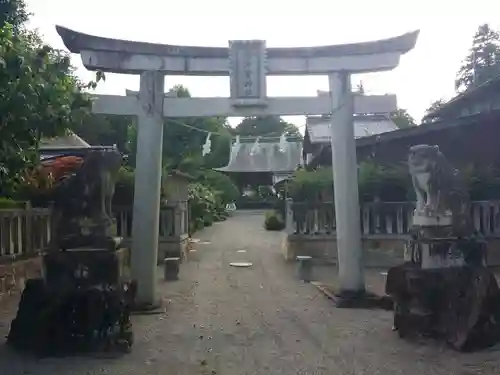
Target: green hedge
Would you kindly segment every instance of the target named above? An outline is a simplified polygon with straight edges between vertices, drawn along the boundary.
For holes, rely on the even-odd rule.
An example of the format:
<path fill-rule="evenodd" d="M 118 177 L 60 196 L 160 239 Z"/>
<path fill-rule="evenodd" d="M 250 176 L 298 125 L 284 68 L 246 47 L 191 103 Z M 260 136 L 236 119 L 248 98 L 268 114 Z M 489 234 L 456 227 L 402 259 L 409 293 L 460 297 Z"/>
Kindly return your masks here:
<path fill-rule="evenodd" d="M 26 202 L 22 201 L 16 201 L 10 198 L 2 197 L 0 197 L 0 209 L 22 209 L 26 207 Z"/>
<path fill-rule="evenodd" d="M 383 201 L 412 201 L 416 199 L 410 175 L 406 164 L 397 164 L 390 166 L 383 166 L 370 162 L 361 162 L 358 168 L 358 177 L 359 197 L 361 202 L 372 202 L 377 198 Z M 333 182 L 331 166 L 310 171 L 302 170 L 296 171 L 288 185 L 289 196 L 296 201 L 316 201 L 323 198 L 319 194 L 324 193 L 333 198 Z M 465 183 L 468 187 L 471 200 L 479 201 L 484 200 L 500 200 L 500 170 L 491 166 L 478 166 L 470 165 L 460 169 Z"/>
<path fill-rule="evenodd" d="M 282 216 L 279 212 L 275 211 L 269 211 L 271 212 L 266 212 L 264 226 L 265 229 L 271 231 L 280 231 L 284 229 L 285 227 L 285 222 Z"/>

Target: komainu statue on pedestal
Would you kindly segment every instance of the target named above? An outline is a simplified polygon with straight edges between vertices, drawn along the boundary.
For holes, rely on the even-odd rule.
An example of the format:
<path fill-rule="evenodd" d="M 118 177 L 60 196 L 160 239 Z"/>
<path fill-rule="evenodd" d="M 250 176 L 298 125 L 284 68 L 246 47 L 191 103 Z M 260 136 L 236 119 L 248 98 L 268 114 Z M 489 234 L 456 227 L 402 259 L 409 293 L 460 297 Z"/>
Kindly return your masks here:
<path fill-rule="evenodd" d="M 458 170 L 454 169 L 448 162 L 437 146 L 423 145 L 417 145 L 410 148 L 408 159 L 409 170 L 417 198 L 414 221 L 415 225 L 452 225 L 456 235 L 469 235 L 472 228 L 470 220 L 470 203 L 467 189 Z"/>
<path fill-rule="evenodd" d="M 53 211 L 54 228 L 50 247 L 43 252 L 43 278 L 28 280 L 20 301 L 16 318 L 12 321 L 7 343 L 18 349 L 33 351 L 43 355 L 55 355 L 72 354 L 84 351 L 109 350 L 129 351 L 133 341 L 130 311 L 135 299 L 136 284 L 125 277 L 126 249 L 120 248 L 121 239 L 114 237 L 114 223 L 111 206 L 116 176 L 123 158 L 116 149 L 100 148 L 88 150 L 79 169 L 67 177 L 56 187 Z"/>
<path fill-rule="evenodd" d="M 416 335 L 443 339 L 453 348 L 459 350 L 472 350 L 495 344 L 500 338 L 500 292 L 495 277 L 487 267 L 486 261 L 487 245 L 474 230 L 471 218 L 469 195 L 458 171 L 451 167 L 437 146 L 425 145 L 417 145 L 410 148 L 408 159 L 409 171 L 412 178 L 417 200 L 408 242 L 405 248 L 405 264 L 389 269 L 386 282 L 386 293 L 391 296 L 394 302 L 394 328 L 401 337 Z"/>

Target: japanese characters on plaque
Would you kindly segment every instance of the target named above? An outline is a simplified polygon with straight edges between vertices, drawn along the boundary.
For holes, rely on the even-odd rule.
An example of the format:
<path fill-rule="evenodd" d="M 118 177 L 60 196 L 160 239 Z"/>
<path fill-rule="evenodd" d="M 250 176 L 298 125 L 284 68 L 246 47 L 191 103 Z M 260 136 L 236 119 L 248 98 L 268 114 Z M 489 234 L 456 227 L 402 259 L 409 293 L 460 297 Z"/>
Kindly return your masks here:
<path fill-rule="evenodd" d="M 233 99 L 235 105 L 261 105 L 265 104 L 266 96 L 266 50 L 264 41 L 231 41 L 229 44 L 230 54 L 229 58 L 230 66 L 231 99 Z"/>

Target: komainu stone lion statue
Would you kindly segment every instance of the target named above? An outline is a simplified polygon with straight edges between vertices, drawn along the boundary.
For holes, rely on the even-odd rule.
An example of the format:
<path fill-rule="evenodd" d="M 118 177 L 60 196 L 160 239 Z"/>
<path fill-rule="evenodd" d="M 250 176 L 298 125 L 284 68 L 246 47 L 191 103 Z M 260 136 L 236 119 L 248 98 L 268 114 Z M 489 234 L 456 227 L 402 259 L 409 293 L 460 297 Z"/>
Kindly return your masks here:
<path fill-rule="evenodd" d="M 440 217 L 451 216 L 453 226 L 464 229 L 469 226 L 469 211 L 470 205 L 468 191 L 460 176 L 459 172 L 450 165 L 440 150 L 438 146 L 424 145 L 415 145 L 410 148 L 409 152 L 408 161 L 409 169 L 416 194 L 417 201 L 416 208 L 416 215 L 431 217 Z"/>
<path fill-rule="evenodd" d="M 103 240 L 112 236 L 113 228 L 113 223 L 111 205 L 114 192 L 116 177 L 122 162 L 122 155 L 115 149 L 91 150 L 85 157 L 82 165 L 75 174 L 65 179 L 56 189 L 57 198 L 55 202 L 53 213 L 57 229 L 53 241 L 57 247 L 70 243 L 75 247 L 85 246 L 98 240 Z"/>

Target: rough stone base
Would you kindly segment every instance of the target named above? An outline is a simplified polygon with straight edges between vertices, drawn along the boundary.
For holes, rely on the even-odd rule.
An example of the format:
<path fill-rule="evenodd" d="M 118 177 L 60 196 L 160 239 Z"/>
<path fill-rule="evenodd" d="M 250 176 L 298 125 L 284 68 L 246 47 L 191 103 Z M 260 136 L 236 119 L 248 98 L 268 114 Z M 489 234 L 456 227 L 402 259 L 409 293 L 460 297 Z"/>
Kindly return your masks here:
<path fill-rule="evenodd" d="M 41 277 L 42 273 L 42 260 L 40 256 L 36 256 L 34 257 L 25 259 L 10 261 L 0 265 L 0 304 L 5 302 L 12 296 L 19 295 L 24 289 L 27 280 L 29 279 Z M 123 275 L 127 275 L 130 264 L 130 252 L 128 248 L 123 248 L 118 250 L 118 255 Z"/>
<path fill-rule="evenodd" d="M 10 297 L 23 292 L 27 279 L 40 277 L 42 273 L 42 264 L 41 257 L 35 255 L 35 257 L 14 261 L 0 265 L 0 303 L 5 302 Z"/>

